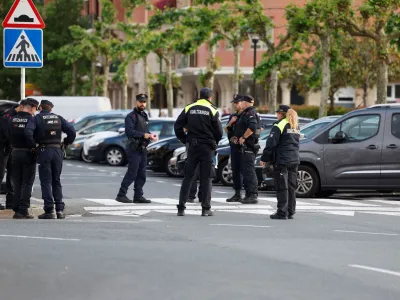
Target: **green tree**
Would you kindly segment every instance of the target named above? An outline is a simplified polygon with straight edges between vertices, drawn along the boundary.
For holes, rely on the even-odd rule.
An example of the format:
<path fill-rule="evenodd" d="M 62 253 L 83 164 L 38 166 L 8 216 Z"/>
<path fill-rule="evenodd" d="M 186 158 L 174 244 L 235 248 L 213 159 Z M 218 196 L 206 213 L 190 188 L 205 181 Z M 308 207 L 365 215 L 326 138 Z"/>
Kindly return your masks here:
<path fill-rule="evenodd" d="M 400 37 L 400 28 L 395 25 L 400 23 L 399 14 L 395 12 L 400 9 L 400 0 L 367 0 L 359 7 L 356 12 L 353 8 L 353 0 L 334 0 L 332 3 L 335 9 L 327 16 L 330 26 L 343 29 L 353 36 L 371 39 L 375 44 L 375 51 L 377 58 L 377 103 L 386 103 L 387 99 L 388 69 L 390 62 L 390 45 L 396 42 Z"/>

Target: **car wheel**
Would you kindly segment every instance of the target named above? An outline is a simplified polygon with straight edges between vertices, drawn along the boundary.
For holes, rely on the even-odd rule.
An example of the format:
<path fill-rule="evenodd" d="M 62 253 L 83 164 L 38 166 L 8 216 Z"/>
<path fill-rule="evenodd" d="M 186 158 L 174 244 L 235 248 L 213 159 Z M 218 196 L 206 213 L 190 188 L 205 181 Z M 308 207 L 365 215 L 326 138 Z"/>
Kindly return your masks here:
<path fill-rule="evenodd" d="M 105 159 L 107 163 L 111 166 L 120 166 L 124 165 L 125 159 L 125 154 L 123 150 L 119 147 L 109 147 L 105 152 Z"/>
<path fill-rule="evenodd" d="M 178 170 L 176 168 L 172 168 L 172 167 L 169 162 L 173 156 L 172 152 L 171 154 L 167 155 L 167 156 L 164 161 L 164 170 L 167 174 L 168 175 L 172 177 L 176 177 L 180 174 L 178 174 Z"/>
<path fill-rule="evenodd" d="M 314 168 L 311 167 L 306 165 L 300 165 L 298 169 L 297 179 L 297 183 L 298 185 L 296 191 L 296 197 L 301 198 L 309 198 L 314 197 L 319 190 L 320 188 L 319 176 L 318 175 Z"/>
<path fill-rule="evenodd" d="M 92 159 L 88 156 L 85 155 L 83 149 L 81 152 L 81 160 L 82 160 L 87 163 L 92 163 L 93 161 L 93 159 Z"/>
<path fill-rule="evenodd" d="M 232 186 L 233 184 L 232 171 L 231 166 L 228 161 L 228 159 L 226 159 L 224 160 L 218 164 L 218 178 L 221 183 L 226 186 Z"/>

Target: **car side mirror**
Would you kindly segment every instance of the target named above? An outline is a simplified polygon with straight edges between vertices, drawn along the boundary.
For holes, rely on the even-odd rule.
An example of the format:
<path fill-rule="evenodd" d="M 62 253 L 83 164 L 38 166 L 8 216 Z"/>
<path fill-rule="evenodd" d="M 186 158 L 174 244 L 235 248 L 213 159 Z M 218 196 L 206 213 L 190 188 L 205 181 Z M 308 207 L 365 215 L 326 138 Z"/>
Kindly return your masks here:
<path fill-rule="evenodd" d="M 340 143 L 344 142 L 347 138 L 346 132 L 345 134 L 343 131 L 338 131 L 340 132 L 337 132 L 332 140 L 333 143 Z"/>
<path fill-rule="evenodd" d="M 125 132 L 125 128 L 121 127 L 123 128 L 119 128 L 118 130 L 118 133 L 124 133 Z"/>

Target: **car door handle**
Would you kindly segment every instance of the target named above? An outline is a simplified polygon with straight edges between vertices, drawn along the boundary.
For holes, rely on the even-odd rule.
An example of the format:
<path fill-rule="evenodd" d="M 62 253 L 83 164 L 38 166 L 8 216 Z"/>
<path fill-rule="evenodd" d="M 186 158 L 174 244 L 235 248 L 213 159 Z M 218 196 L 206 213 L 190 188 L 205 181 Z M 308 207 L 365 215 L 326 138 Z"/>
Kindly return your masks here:
<path fill-rule="evenodd" d="M 390 149 L 394 149 L 398 148 L 398 146 L 394 144 L 389 144 L 391 145 L 387 145 L 386 148 Z"/>
<path fill-rule="evenodd" d="M 370 145 L 366 147 L 366 149 L 375 150 L 373 149 L 378 149 L 378 146 L 374 145 Z"/>

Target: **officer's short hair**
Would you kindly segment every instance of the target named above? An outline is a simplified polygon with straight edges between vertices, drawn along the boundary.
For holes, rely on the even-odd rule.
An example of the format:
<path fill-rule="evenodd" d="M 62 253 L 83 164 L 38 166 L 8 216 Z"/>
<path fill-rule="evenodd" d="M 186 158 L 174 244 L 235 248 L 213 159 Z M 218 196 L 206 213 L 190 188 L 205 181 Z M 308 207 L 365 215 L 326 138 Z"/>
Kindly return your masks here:
<path fill-rule="evenodd" d="M 208 88 L 202 88 L 200 91 L 200 99 L 208 99 L 212 97 L 213 96 L 213 92 L 212 89 Z"/>
<path fill-rule="evenodd" d="M 39 102 L 38 101 L 32 98 L 27 98 L 24 102 L 25 104 L 23 105 L 28 105 L 32 107 L 36 107 L 37 108 L 39 104 Z"/>

